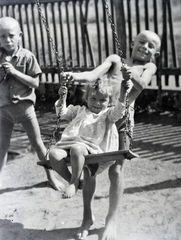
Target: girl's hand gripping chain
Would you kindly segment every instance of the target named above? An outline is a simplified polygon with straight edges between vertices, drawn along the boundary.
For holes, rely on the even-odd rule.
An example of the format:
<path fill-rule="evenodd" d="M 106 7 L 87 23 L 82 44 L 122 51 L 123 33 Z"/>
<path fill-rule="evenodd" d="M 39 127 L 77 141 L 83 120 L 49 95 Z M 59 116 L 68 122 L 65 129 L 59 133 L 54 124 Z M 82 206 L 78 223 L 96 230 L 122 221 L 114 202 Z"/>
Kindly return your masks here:
<path fill-rule="evenodd" d="M 59 101 L 61 104 L 65 102 L 67 97 L 67 89 L 66 85 L 61 85 L 59 89 L 58 93 L 60 97 L 59 96 Z"/>
<path fill-rule="evenodd" d="M 131 67 L 122 67 L 121 72 L 122 70 L 123 80 L 124 78 L 123 83 L 123 85 L 127 90 L 130 86 L 130 81 L 128 81 L 132 79 L 132 72 Z"/>
<path fill-rule="evenodd" d="M 122 69 L 121 69 L 124 80 L 128 80 L 132 79 L 132 71 L 131 67 L 122 67 Z"/>
<path fill-rule="evenodd" d="M 68 90 L 67 92 L 67 85 L 72 83 L 74 79 L 73 78 L 71 75 L 67 74 L 61 74 L 60 83 L 61 81 L 60 86 L 58 93 L 60 97 L 59 100 L 59 105 L 61 105 L 65 103 L 66 102 L 67 94 Z"/>
<path fill-rule="evenodd" d="M 63 86 L 67 85 L 72 84 L 74 80 L 73 76 L 68 74 L 63 73 L 63 74 L 60 75 L 60 85 L 65 85 Z"/>

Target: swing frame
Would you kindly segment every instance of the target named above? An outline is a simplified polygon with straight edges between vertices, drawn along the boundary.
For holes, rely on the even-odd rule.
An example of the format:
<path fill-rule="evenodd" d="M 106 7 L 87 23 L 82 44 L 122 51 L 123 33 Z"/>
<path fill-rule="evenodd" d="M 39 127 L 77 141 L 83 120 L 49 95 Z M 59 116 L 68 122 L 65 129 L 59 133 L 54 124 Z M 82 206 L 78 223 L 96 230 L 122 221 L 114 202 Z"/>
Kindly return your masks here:
<path fill-rule="evenodd" d="M 119 137 L 120 140 L 121 138 L 124 142 L 124 149 L 122 149 L 117 151 L 107 152 L 96 154 L 90 154 L 85 156 L 85 165 L 90 164 L 102 163 L 110 161 L 115 161 L 119 160 L 123 158 L 131 160 L 133 158 L 139 158 L 139 155 L 133 152 L 130 148 L 132 139 L 129 135 L 130 131 L 129 120 L 129 100 L 127 96 L 126 101 L 126 120 L 125 125 L 124 136 L 123 138 Z M 52 38 L 45 18 L 42 12 L 41 7 L 39 0 L 35 0 L 36 5 L 37 5 L 40 17 L 43 23 L 48 35 L 48 38 L 51 44 L 53 50 L 56 56 L 57 61 L 59 68 L 59 73 L 60 75 L 64 75 L 64 70 L 61 64 L 62 63 L 60 59 Z M 123 53 L 121 49 L 121 45 L 120 45 L 113 21 L 112 17 L 110 13 L 109 6 L 107 2 L 107 0 L 104 0 L 104 4 L 105 8 L 111 27 L 112 30 L 114 34 L 114 38 L 118 51 L 122 65 L 123 68 L 124 66 L 124 60 L 122 57 Z M 48 146 L 47 151 L 45 158 L 46 160 L 38 162 L 37 165 L 42 166 L 47 169 L 52 169 L 51 166 L 50 162 L 48 159 L 48 155 L 50 151 L 50 148 L 57 132 L 60 128 L 60 126 L 61 120 L 59 115 L 57 118 L 57 124 L 54 130 Z M 67 164 L 68 165 L 70 165 L 70 157 L 63 158 Z"/>

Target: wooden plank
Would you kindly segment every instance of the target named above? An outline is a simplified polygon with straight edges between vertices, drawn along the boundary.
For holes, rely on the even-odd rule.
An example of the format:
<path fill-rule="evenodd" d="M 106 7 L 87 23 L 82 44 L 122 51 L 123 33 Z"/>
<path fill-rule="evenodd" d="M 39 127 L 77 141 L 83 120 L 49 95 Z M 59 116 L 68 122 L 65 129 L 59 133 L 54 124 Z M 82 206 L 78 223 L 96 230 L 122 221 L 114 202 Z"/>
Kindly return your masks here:
<path fill-rule="evenodd" d="M 173 22 L 172 13 L 170 0 L 167 0 L 168 12 L 168 17 L 169 23 L 170 33 L 171 47 L 172 51 L 173 67 L 177 67 L 177 60 L 176 55 L 175 42 L 173 28 Z"/>
<path fill-rule="evenodd" d="M 132 48 L 131 45 L 133 39 L 132 32 L 132 28 L 131 13 L 131 9 L 130 0 L 128 0 L 127 3 L 127 12 L 128 18 L 127 16 L 128 26 L 128 34 L 129 44 L 128 42 L 129 46 L 129 51 L 130 53 Z M 127 57 L 129 57 L 128 55 Z"/>
<path fill-rule="evenodd" d="M 85 33 L 84 29 L 85 31 L 84 24 L 84 17 L 82 8 L 83 2 L 83 0 L 80 0 L 79 6 L 80 16 L 80 21 L 81 37 L 82 42 L 83 54 L 83 66 L 86 67 L 87 67 L 87 61 L 86 46 L 86 38 Z"/>
<path fill-rule="evenodd" d="M 72 46 L 71 39 L 72 41 L 70 26 L 69 10 L 68 5 L 68 1 L 65 5 L 66 20 L 67 24 L 67 30 L 68 38 L 69 54 L 68 58 L 69 62 L 69 66 L 73 67 L 71 66 L 73 66 L 72 50 Z M 65 61 L 67 60 L 66 58 Z"/>
<path fill-rule="evenodd" d="M 148 30 L 149 28 L 149 17 L 148 4 L 147 0 L 144 0 L 145 16 L 145 29 Z"/>
<path fill-rule="evenodd" d="M 90 58 L 90 62 L 88 66 L 89 67 L 94 67 L 92 66 L 96 67 L 96 64 L 93 52 L 93 44 L 92 46 L 91 42 L 88 29 L 87 27 L 88 25 L 88 10 L 89 0 L 87 0 L 86 3 L 86 11 L 84 19 L 84 29 L 86 36 L 88 48 L 88 54 L 90 55 L 86 56 Z"/>
<path fill-rule="evenodd" d="M 103 14 L 103 19 L 104 29 L 104 33 L 105 47 L 105 51 L 107 57 L 109 54 L 109 44 L 108 39 L 107 24 L 107 18 L 106 11 L 104 5 L 104 0 L 102 0 Z"/>
<path fill-rule="evenodd" d="M 137 35 L 140 31 L 140 18 L 139 5 L 139 0 L 135 0 L 135 4 L 136 16 L 136 21 L 137 31 Z"/>
<path fill-rule="evenodd" d="M 33 27 L 34 35 L 35 39 L 38 39 L 36 28 L 36 24 L 35 23 L 37 20 L 35 18 L 34 6 L 32 5 L 31 4 L 31 9 L 32 19 Z M 38 48 L 38 41 L 35 40 L 34 42 L 35 44 L 36 57 L 38 62 L 40 62 L 40 52 Z"/>
<path fill-rule="evenodd" d="M 117 26 L 116 30 L 118 38 L 120 44 L 119 48 L 122 48 L 119 50 L 119 55 L 124 58 L 126 57 L 127 42 L 126 35 L 126 29 L 125 25 L 126 25 L 125 19 L 125 15 L 124 8 L 123 0 L 115 0 L 115 5 L 116 19 L 115 21 Z M 112 16 L 113 20 L 114 22 L 114 18 Z M 121 50 L 121 53 L 120 51 Z"/>
<path fill-rule="evenodd" d="M 80 56 L 79 41 L 79 35 L 78 30 L 77 19 L 76 4 L 77 3 L 73 2 L 73 11 L 74 23 L 75 39 L 76 54 L 77 56 L 77 65 L 80 66 Z"/>
<path fill-rule="evenodd" d="M 61 45 L 62 49 L 61 47 L 62 55 L 62 59 L 65 60 L 65 50 L 64 35 L 63 23 L 62 14 L 62 4 L 61 3 L 57 4 L 59 5 L 59 19 L 60 27 L 61 41 Z"/>
<path fill-rule="evenodd" d="M 31 28 L 30 23 L 30 18 L 28 12 L 28 5 L 25 5 L 25 10 L 26 20 L 27 26 L 28 40 L 29 48 L 28 48 L 31 52 L 32 50 L 32 37 L 30 31 Z"/>
<path fill-rule="evenodd" d="M 133 158 L 139 158 L 139 155 L 135 153 L 134 153 L 130 150 L 121 150 L 117 151 L 105 153 L 95 154 L 86 155 L 85 158 L 85 165 L 89 164 L 104 163 L 111 161 L 115 161 L 118 160 L 123 159 L 123 157 L 129 160 L 131 160 Z M 51 165 L 49 160 L 44 160 L 46 161 L 41 161 L 37 163 L 40 166 L 47 168 L 51 168 Z M 70 158 L 68 157 L 64 159 L 68 166 L 69 164 L 70 166 Z"/>
<path fill-rule="evenodd" d="M 153 0 L 153 4 L 154 14 L 153 13 L 154 19 L 154 28 L 156 33 L 158 34 L 158 17 L 157 4 L 157 0 Z"/>
<path fill-rule="evenodd" d="M 52 36 L 49 30 L 50 30 L 49 25 L 49 10 L 48 8 L 49 4 L 46 4 L 44 5 L 45 13 L 46 26 L 47 25 L 46 27 L 44 25 L 45 30 L 46 29 L 46 33 L 48 40 L 48 49 L 49 55 L 48 53 L 49 58 L 48 61 L 49 63 L 45 65 L 49 65 L 53 66 L 55 64 L 53 64 L 52 49 L 52 44 L 50 44 L 55 42 L 54 41 L 55 40 L 50 38 L 52 38 Z M 54 42 L 50 41 L 53 40 L 53 41 Z"/>
<path fill-rule="evenodd" d="M 102 52 L 101 47 L 102 49 L 101 40 L 101 31 L 100 24 L 99 15 L 98 4 L 98 0 L 95 0 L 95 7 L 96 19 L 97 35 L 98 51 L 99 59 L 99 63 L 102 63 Z"/>

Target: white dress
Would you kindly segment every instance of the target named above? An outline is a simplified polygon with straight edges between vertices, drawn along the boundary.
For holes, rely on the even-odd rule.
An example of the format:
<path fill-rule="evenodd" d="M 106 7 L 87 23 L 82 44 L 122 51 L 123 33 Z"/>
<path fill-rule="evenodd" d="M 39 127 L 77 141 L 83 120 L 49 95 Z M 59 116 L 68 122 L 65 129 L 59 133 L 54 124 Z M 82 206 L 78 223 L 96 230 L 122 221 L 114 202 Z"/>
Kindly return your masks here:
<path fill-rule="evenodd" d="M 100 153 L 104 152 L 117 151 L 119 143 L 118 142 L 118 134 L 117 129 L 115 123 L 118 119 L 122 118 L 125 112 L 125 105 L 117 100 L 115 106 L 106 109 L 97 114 L 93 113 L 85 106 L 76 106 L 70 105 L 67 107 L 64 105 L 60 107 L 57 107 L 57 101 L 55 104 L 57 116 L 59 112 L 62 120 L 67 120 L 69 123 L 62 133 L 61 140 L 56 143 L 56 146 L 65 149 L 70 149 L 71 146 L 76 143 L 83 144 L 88 150 L 92 154 Z"/>

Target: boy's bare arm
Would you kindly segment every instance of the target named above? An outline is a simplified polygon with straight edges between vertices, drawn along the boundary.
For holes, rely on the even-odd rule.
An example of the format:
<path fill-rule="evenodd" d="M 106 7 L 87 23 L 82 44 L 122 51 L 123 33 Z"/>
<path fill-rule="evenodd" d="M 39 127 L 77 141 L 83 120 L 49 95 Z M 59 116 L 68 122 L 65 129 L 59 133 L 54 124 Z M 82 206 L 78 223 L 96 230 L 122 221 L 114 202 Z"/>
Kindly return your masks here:
<path fill-rule="evenodd" d="M 139 90 L 137 89 L 133 86 L 129 93 L 128 92 L 129 105 L 130 105 L 136 100 L 138 96 L 141 92 L 143 90 Z"/>
<path fill-rule="evenodd" d="M 132 77 L 131 79 L 134 85 L 135 89 L 138 89 L 136 90 L 141 91 L 146 88 L 146 87 L 150 82 L 152 79 L 152 78 L 156 72 L 156 65 L 152 63 L 149 63 L 144 66 L 144 70 L 143 70 L 141 75 L 139 72 L 138 70 L 138 72 L 134 71 L 134 68 L 136 69 L 136 65 L 135 67 L 132 68 Z"/>
<path fill-rule="evenodd" d="M 120 60 L 119 56 L 114 54 L 106 58 L 106 60 L 100 65 L 93 70 L 91 71 L 80 72 L 80 73 L 67 72 L 64 74 L 69 74 L 73 76 L 76 81 L 92 81 L 96 79 L 97 79 L 105 74 L 107 74 L 113 65 L 118 63 Z"/>

